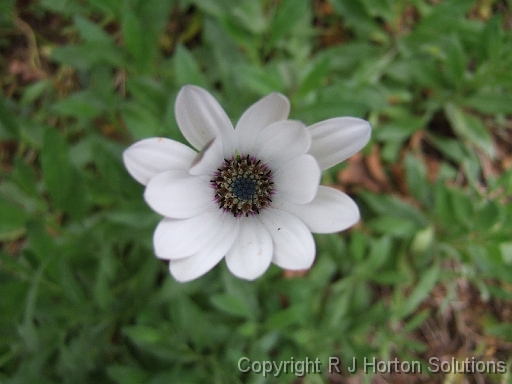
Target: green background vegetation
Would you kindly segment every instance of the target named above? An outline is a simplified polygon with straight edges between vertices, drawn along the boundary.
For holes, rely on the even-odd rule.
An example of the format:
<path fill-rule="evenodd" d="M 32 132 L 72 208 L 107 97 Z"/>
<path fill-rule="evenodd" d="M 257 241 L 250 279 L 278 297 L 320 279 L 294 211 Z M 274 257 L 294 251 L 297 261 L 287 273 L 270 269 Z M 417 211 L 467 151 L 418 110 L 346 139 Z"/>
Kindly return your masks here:
<path fill-rule="evenodd" d="M 329 355 L 341 358 L 342 375 L 283 375 L 278 382 L 335 383 L 350 376 L 345 367 L 355 357 L 427 361 L 429 357 L 507 361 L 507 374 L 414 374 L 418 382 L 509 382 L 511 374 L 512 328 L 512 18 L 510 1 L 432 0 L 55 0 L 27 1 L 2 0 L 0 7 L 0 333 L 0 382 L 4 384 L 51 383 L 265 383 L 261 375 L 238 373 L 238 358 L 278 361 L 319 357 L 326 369 Z M 159 135 L 183 141 L 174 118 L 174 99 L 182 84 L 197 84 L 211 91 L 235 121 L 253 101 L 275 90 L 291 99 L 291 117 L 310 123 L 345 114 L 369 119 L 375 130 L 362 155 L 325 172 L 323 183 L 341 187 L 357 199 L 363 218 L 355 228 L 342 234 L 316 236 L 318 258 L 309 273 L 290 276 L 274 266 L 257 282 L 240 281 L 229 274 L 223 263 L 197 281 L 181 285 L 169 277 L 166 264 L 153 256 L 152 233 L 159 219 L 142 201 L 143 187 L 132 180 L 122 165 L 121 152 L 135 140 Z M 359 374 L 360 382 L 370 382 L 373 377 Z M 392 373 L 383 375 L 388 382 L 396 382 Z"/>

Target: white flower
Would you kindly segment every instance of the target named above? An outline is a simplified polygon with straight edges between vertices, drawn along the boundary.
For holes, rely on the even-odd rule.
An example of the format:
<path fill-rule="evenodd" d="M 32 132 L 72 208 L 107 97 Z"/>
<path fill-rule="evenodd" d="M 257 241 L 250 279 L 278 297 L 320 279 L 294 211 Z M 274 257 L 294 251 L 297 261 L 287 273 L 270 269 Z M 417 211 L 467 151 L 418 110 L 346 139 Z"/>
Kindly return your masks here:
<path fill-rule="evenodd" d="M 179 281 L 184 282 L 198 278 L 214 267 L 224 256 L 230 271 L 240 278 L 252 280 L 262 275 L 272 262 L 284 269 L 299 270 L 310 268 L 315 258 L 315 244 L 311 233 L 331 233 L 341 231 L 355 224 L 360 216 L 357 205 L 349 196 L 335 189 L 319 185 L 322 170 L 341 162 L 363 148 L 370 138 L 371 128 L 369 122 L 353 117 L 342 117 L 326 120 L 307 127 L 301 122 L 287 119 L 290 107 L 288 99 L 281 94 L 273 93 L 256 102 L 242 115 L 235 128 L 218 102 L 205 89 L 189 85 L 183 87 L 177 96 L 175 114 L 180 130 L 188 141 L 199 153 L 179 142 L 164 138 L 148 138 L 135 143 L 124 152 L 123 159 L 127 170 L 137 181 L 146 186 L 144 197 L 149 206 L 164 217 L 155 230 L 153 242 L 156 256 L 169 261 L 170 273 Z"/>

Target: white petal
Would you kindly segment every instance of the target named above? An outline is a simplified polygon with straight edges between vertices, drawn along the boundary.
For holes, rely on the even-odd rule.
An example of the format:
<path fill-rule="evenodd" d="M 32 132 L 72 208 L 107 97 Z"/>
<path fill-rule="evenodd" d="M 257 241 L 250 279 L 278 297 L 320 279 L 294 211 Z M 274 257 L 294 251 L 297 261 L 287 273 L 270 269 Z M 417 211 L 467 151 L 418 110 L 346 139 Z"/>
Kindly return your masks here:
<path fill-rule="evenodd" d="M 205 90 L 199 87 L 190 85 L 185 85 L 179 92 L 176 99 L 175 108 L 175 114 L 178 125 L 184 136 L 191 145 L 200 150 L 215 137 L 219 137 L 222 141 L 224 150 L 230 157 L 234 151 L 234 130 L 231 122 L 219 103 L 214 99 L 212 95 Z"/>
<path fill-rule="evenodd" d="M 208 209 L 213 203 L 214 195 L 213 191 L 208 182 L 196 176 L 191 176 L 188 171 L 180 170 L 173 170 L 158 174 L 149 181 L 144 194 L 145 199 L 148 205 L 156 212 L 164 216 L 177 219 L 188 218 L 199 215 Z"/>
<path fill-rule="evenodd" d="M 254 151 L 254 156 L 266 163 L 279 162 L 284 162 L 296 157 L 307 153 L 311 145 L 311 136 L 305 125 L 301 121 L 287 120 L 283 120 L 272 124 L 262 130 L 256 139 Z"/>
<path fill-rule="evenodd" d="M 158 225 L 154 233 L 153 239 L 153 243 L 156 256 L 163 259 L 177 259 L 186 257 L 198 252 L 208 246 L 218 234 L 220 230 L 219 224 L 223 213 L 216 205 L 212 205 L 209 209 L 200 215 L 187 219 L 174 219 L 164 218 Z"/>
<path fill-rule="evenodd" d="M 275 188 L 276 192 L 290 201 L 299 204 L 304 204 L 312 201 L 316 194 L 320 180 L 321 175 L 321 171 L 315 159 L 310 155 L 301 155 L 281 165 L 274 171 L 273 169 Z"/>
<path fill-rule="evenodd" d="M 296 216 L 306 224 L 311 232 L 316 233 L 333 233 L 342 231 L 352 226 L 358 222 L 360 218 L 359 210 L 355 202 L 349 196 L 342 192 L 333 188 L 323 186 L 319 186 L 316 197 L 310 203 L 304 204 L 296 204 L 289 202 L 284 199 L 273 198 L 273 206 L 277 208 L 283 209 Z"/>
<path fill-rule="evenodd" d="M 288 100 L 284 95 L 277 93 L 273 93 L 256 102 L 243 113 L 236 126 L 235 132 L 236 140 L 236 149 L 243 155 L 252 154 L 253 150 L 254 141 L 259 132 L 264 128 L 273 123 L 279 121 L 284 120 L 288 117 L 290 109 L 290 104 Z"/>
<path fill-rule="evenodd" d="M 140 183 L 146 185 L 152 177 L 162 172 L 175 169 L 188 169 L 196 155 L 195 151 L 183 144 L 173 140 L 165 138 L 149 138 L 137 142 L 133 144 L 123 152 L 123 161 L 126 168 L 132 177 Z"/>
<path fill-rule="evenodd" d="M 212 139 L 198 154 L 194 160 L 190 169 L 190 174 L 195 175 L 212 175 L 218 168 L 222 166 L 224 158 L 223 153 L 222 141 L 219 139 Z"/>
<path fill-rule="evenodd" d="M 229 269 L 234 275 L 240 278 L 248 280 L 253 280 L 261 276 L 268 268 L 272 259 L 272 239 L 268 231 L 256 217 L 245 217 L 241 219 L 240 231 L 232 247 L 226 255 L 226 262 Z"/>
<path fill-rule="evenodd" d="M 300 270 L 310 268 L 315 258 L 315 245 L 313 237 L 311 233 L 303 222 L 296 217 L 289 213 L 279 209 L 267 209 L 257 216 L 270 233 L 273 241 L 273 262 L 282 268 L 292 270 Z"/>
<path fill-rule="evenodd" d="M 197 253 L 183 259 L 170 260 L 169 266 L 170 272 L 177 281 L 184 282 L 190 281 L 201 276 L 213 268 L 224 256 L 232 246 L 237 236 L 239 228 L 239 221 L 230 214 L 224 213 L 219 223 L 219 231 L 209 245 Z"/>
<path fill-rule="evenodd" d="M 371 133 L 371 125 L 365 120 L 353 117 L 340 117 L 322 121 L 308 127 L 312 137 L 312 144 L 309 153 L 313 155 L 317 160 L 322 170 L 329 168 L 341 162 L 350 157 L 362 149 L 368 143 Z"/>

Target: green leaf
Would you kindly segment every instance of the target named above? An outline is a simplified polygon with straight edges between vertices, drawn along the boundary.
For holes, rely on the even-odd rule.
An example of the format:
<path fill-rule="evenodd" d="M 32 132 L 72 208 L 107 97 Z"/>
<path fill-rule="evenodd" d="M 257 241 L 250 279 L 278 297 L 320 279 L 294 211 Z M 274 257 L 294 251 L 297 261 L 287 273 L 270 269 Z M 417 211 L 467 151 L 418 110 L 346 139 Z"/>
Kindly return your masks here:
<path fill-rule="evenodd" d="M 411 48 L 416 49 L 426 42 L 434 40 L 440 36 L 460 30 L 465 23 L 467 23 L 465 15 L 473 5 L 472 1 L 462 0 L 450 0 L 452 1 L 443 2 L 431 8 L 431 12 L 425 17 L 417 23 L 412 33 L 407 36 L 403 41 Z"/>
<path fill-rule="evenodd" d="M 468 97 L 461 101 L 463 105 L 477 110 L 484 113 L 495 114 L 512 114 L 512 93 L 501 89 L 491 89 L 479 88 L 474 95 Z"/>
<path fill-rule="evenodd" d="M 40 195 L 37 189 L 37 178 L 34 169 L 29 166 L 25 161 L 19 158 L 15 158 L 15 166 L 12 175 L 13 180 L 17 182 L 26 193 L 30 195 L 35 197 L 40 198 Z"/>
<path fill-rule="evenodd" d="M 161 330 L 151 327 L 143 325 L 134 325 L 132 326 L 127 326 L 123 328 L 123 333 L 125 334 L 137 344 L 156 344 L 164 339 L 164 335 L 163 335 Z"/>
<path fill-rule="evenodd" d="M 301 82 L 295 96 L 300 97 L 305 95 L 321 86 L 327 75 L 328 74 L 330 65 L 328 60 L 324 57 L 323 59 L 315 62 L 313 64 L 308 70 L 304 78 Z"/>
<path fill-rule="evenodd" d="M 14 0 L 5 0 L 1 2 L 0 3 L 0 27 L 4 27 L 7 26 L 11 27 L 12 19 L 13 14 L 14 16 L 14 8 L 16 1 Z"/>
<path fill-rule="evenodd" d="M 373 18 L 367 11 L 360 0 L 344 1 L 346 0 L 330 0 L 331 3 L 336 13 L 342 15 L 347 24 L 356 30 L 356 32 L 367 38 L 375 39 L 381 42 L 387 42 L 389 38 L 388 37 Z"/>
<path fill-rule="evenodd" d="M 267 22 L 263 12 L 262 3 L 258 1 L 251 1 L 243 0 L 235 3 L 236 5 L 232 8 L 230 13 L 237 22 L 246 29 L 255 34 L 260 34 L 264 32 L 267 26 Z"/>
<path fill-rule="evenodd" d="M 484 330 L 489 334 L 499 338 L 507 342 L 512 342 L 512 323 L 508 322 L 506 323 L 498 324 L 489 326 Z"/>
<path fill-rule="evenodd" d="M 49 79 L 43 79 L 45 80 L 40 80 L 29 85 L 24 89 L 22 98 L 19 104 L 28 105 L 35 103 L 37 99 L 41 97 L 46 91 L 52 89 L 53 85 Z"/>
<path fill-rule="evenodd" d="M 458 189 L 453 188 L 448 190 L 450 201 L 450 212 L 457 220 L 460 226 L 462 226 L 466 228 L 470 228 L 474 219 L 474 208 L 473 203 L 467 194 L 463 191 Z"/>
<path fill-rule="evenodd" d="M 500 208 L 497 202 L 492 200 L 487 202 L 482 206 L 475 210 L 472 226 L 472 228 L 478 231 L 488 231 L 492 230 L 493 226 L 499 221 L 500 217 Z"/>
<path fill-rule="evenodd" d="M 416 228 L 423 228 L 427 226 L 429 222 L 423 213 L 416 207 L 404 201 L 392 196 L 372 194 L 367 192 L 360 195 L 371 207 L 375 212 L 381 215 L 385 215 L 399 219 L 407 220 L 415 224 Z"/>
<path fill-rule="evenodd" d="M 82 16 L 78 15 L 74 19 L 75 24 L 80 34 L 85 41 L 96 42 L 107 44 L 111 43 L 112 39 L 109 34 L 104 31 L 100 26 L 96 24 Z"/>
<path fill-rule="evenodd" d="M 98 116 L 107 108 L 96 95 L 89 91 L 79 91 L 64 99 L 56 102 L 51 107 L 52 111 L 58 114 L 77 117 L 88 118 L 93 118 Z"/>
<path fill-rule="evenodd" d="M 440 273 L 440 269 L 439 264 L 435 264 L 423 274 L 418 283 L 411 293 L 402 304 L 397 312 L 398 318 L 402 318 L 407 316 L 413 312 L 429 294 L 430 292 L 437 283 L 439 279 Z"/>
<path fill-rule="evenodd" d="M 7 137 L 19 137 L 19 126 L 17 121 L 8 109 L 6 101 L 2 95 L 0 95 L 0 139 L 2 136 Z"/>
<path fill-rule="evenodd" d="M 407 276 L 404 272 L 392 271 L 380 271 L 377 273 L 373 274 L 368 278 L 372 281 L 380 285 L 393 285 L 397 284 L 402 283 L 407 280 Z"/>
<path fill-rule="evenodd" d="M 391 237 L 384 236 L 379 239 L 373 241 L 370 250 L 368 257 L 365 262 L 359 265 L 358 269 L 360 269 L 363 275 L 367 277 L 371 276 L 377 271 L 385 264 L 388 259 L 390 255 L 392 242 L 391 241 Z"/>
<path fill-rule="evenodd" d="M 145 108 L 139 103 L 128 103 L 122 106 L 121 111 L 122 116 L 125 123 L 130 132 L 135 139 L 141 139 L 149 137 L 159 136 L 160 129 L 162 128 L 162 124 L 159 118 Z"/>
<path fill-rule="evenodd" d="M 20 207 L 6 201 L 2 200 L 0 203 L 0 241 L 5 240 L 10 240 L 14 238 L 19 237 L 23 232 L 25 223 L 28 218 L 28 214 Z"/>
<path fill-rule="evenodd" d="M 502 15 L 497 12 L 485 25 L 482 31 L 479 46 L 480 60 L 488 59 L 492 63 L 496 63 L 502 55 L 503 43 Z"/>
<path fill-rule="evenodd" d="M 297 304 L 290 307 L 281 310 L 269 316 L 265 325 L 267 328 L 272 330 L 277 329 L 282 329 L 290 325 L 294 324 L 298 324 L 302 323 L 304 316 L 304 306 L 301 304 Z"/>
<path fill-rule="evenodd" d="M 149 374 L 135 366 L 129 365 L 115 365 L 107 367 L 107 371 L 108 375 L 115 383 L 120 384 L 133 384 L 148 383 L 151 377 Z"/>
<path fill-rule="evenodd" d="M 211 302 L 216 308 L 232 315 L 241 317 L 249 319 L 254 319 L 254 314 L 246 303 L 238 297 L 228 294 L 218 294 L 211 297 Z"/>
<path fill-rule="evenodd" d="M 69 149 L 65 139 L 58 131 L 52 128 L 47 128 L 44 134 L 43 147 L 41 155 L 41 159 L 43 172 L 43 179 L 56 207 L 70 214 L 75 219 L 81 218 L 85 213 L 86 208 L 85 203 L 85 188 L 82 179 L 76 170 L 72 166 L 69 154 Z"/>
<path fill-rule="evenodd" d="M 505 264 L 509 266 L 512 266 L 512 241 L 510 242 L 504 242 L 500 243 L 499 247 L 502 259 Z"/>
<path fill-rule="evenodd" d="M 412 236 L 418 229 L 412 221 L 406 220 L 402 218 L 390 216 L 380 216 L 367 222 L 368 226 L 378 233 L 385 234 L 398 237 L 403 237 Z"/>
<path fill-rule="evenodd" d="M 111 16 L 115 16 L 120 19 L 122 11 L 123 2 L 118 0 L 87 0 L 88 3 L 100 10 L 107 15 Z"/>
<path fill-rule="evenodd" d="M 204 76 L 201 72 L 198 64 L 193 56 L 187 48 L 181 44 L 178 44 L 174 55 L 174 65 L 176 73 L 176 86 L 182 86 L 186 84 L 193 84 L 201 86 L 206 87 L 207 83 Z"/>
<path fill-rule="evenodd" d="M 463 83 L 466 72 L 467 60 L 465 52 L 460 40 L 456 34 L 452 34 L 449 39 L 443 42 L 443 52 L 446 56 L 445 64 L 449 78 L 456 87 L 460 87 Z"/>
<path fill-rule="evenodd" d="M 408 333 L 413 331 L 419 326 L 430 316 L 431 316 L 431 312 L 430 309 L 425 309 L 412 317 L 405 325 L 402 331 L 405 333 Z"/>
<path fill-rule="evenodd" d="M 299 1 L 293 0 L 283 0 L 278 3 L 278 5 L 269 27 L 270 35 L 266 43 L 268 50 L 274 47 L 276 43 L 286 35 L 297 23 L 302 21 L 308 12 L 308 2 L 300 0 Z"/>
<path fill-rule="evenodd" d="M 57 249 L 54 238 L 50 236 L 46 229 L 40 222 L 36 221 L 31 221 L 27 223 L 27 235 L 30 247 L 41 260 L 47 260 L 54 255 Z"/>
<path fill-rule="evenodd" d="M 51 196 L 57 205 L 62 207 L 64 201 L 71 190 L 72 176 L 72 170 L 69 155 L 69 148 L 63 136 L 56 130 L 52 128 L 47 128 L 44 134 L 43 147 L 41 155 L 42 168 L 43 172 L 43 179 L 48 190 Z"/>
<path fill-rule="evenodd" d="M 54 48 L 51 52 L 51 58 L 56 61 L 84 70 L 88 70 L 94 64 L 105 64 L 113 66 L 121 66 L 126 65 L 124 55 L 120 48 L 111 43 L 86 42 L 86 43 L 79 46 L 70 45 Z M 104 53 L 108 51 L 108 55 Z"/>
<path fill-rule="evenodd" d="M 235 73 L 239 80 L 253 91 L 259 95 L 264 96 L 272 92 L 285 92 L 285 85 L 276 67 L 268 66 L 265 68 L 259 68 L 254 66 L 242 65 L 237 68 Z"/>
<path fill-rule="evenodd" d="M 419 201 L 426 203 L 428 202 L 427 196 L 428 198 L 430 190 L 430 184 L 427 178 L 427 170 L 425 165 L 423 161 L 418 160 L 418 159 L 410 153 L 406 155 L 404 163 L 405 167 L 407 184 L 410 193 Z"/>
<path fill-rule="evenodd" d="M 145 56 L 145 43 L 143 38 L 144 32 L 142 25 L 134 10 L 128 6 L 125 6 L 122 22 L 122 30 L 125 44 L 128 51 L 134 59 L 138 69 L 143 69 L 147 68 L 147 56 Z"/>
<path fill-rule="evenodd" d="M 492 138 L 481 120 L 476 117 L 463 112 L 460 108 L 451 103 L 447 103 L 444 109 L 446 116 L 456 133 L 474 145 L 482 150 L 485 154 L 491 158 L 495 158 L 495 152 Z"/>

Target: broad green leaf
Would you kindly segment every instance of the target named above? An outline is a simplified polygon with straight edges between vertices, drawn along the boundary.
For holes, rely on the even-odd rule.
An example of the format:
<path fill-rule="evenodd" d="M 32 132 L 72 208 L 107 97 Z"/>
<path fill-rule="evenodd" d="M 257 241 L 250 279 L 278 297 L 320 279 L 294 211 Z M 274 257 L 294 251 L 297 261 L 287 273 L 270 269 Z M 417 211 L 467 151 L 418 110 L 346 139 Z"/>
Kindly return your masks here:
<path fill-rule="evenodd" d="M 430 184 L 427 178 L 427 170 L 425 165 L 423 161 L 421 161 L 411 154 L 407 154 L 404 160 L 407 184 L 408 189 L 412 196 L 413 196 L 419 201 L 423 203 L 428 203 L 428 197 L 430 190 Z"/>
<path fill-rule="evenodd" d="M 182 86 L 188 84 L 192 84 L 201 86 L 206 87 L 207 83 L 203 74 L 202 74 L 198 64 L 192 54 L 188 50 L 188 49 L 181 44 L 178 44 L 175 51 L 174 58 L 174 65 L 176 73 L 176 86 Z"/>
<path fill-rule="evenodd" d="M 493 226 L 497 224 L 500 218 L 500 208 L 499 204 L 495 201 L 490 200 L 482 206 L 477 208 L 474 213 L 474 218 L 472 224 L 472 228 L 478 231 L 492 231 Z"/>
<path fill-rule="evenodd" d="M 254 92 L 261 96 L 264 96 L 272 92 L 284 92 L 285 86 L 281 77 L 276 67 L 259 68 L 254 66 L 242 65 L 237 68 L 235 72 L 240 81 L 248 87 Z"/>
<path fill-rule="evenodd" d="M 379 239 L 374 240 L 371 246 L 369 254 L 367 258 L 363 263 L 359 265 L 359 269 L 361 270 L 362 274 L 368 277 L 372 275 L 382 267 L 386 262 L 390 256 L 392 242 L 391 241 L 391 237 L 384 236 Z"/>
<path fill-rule="evenodd" d="M 133 384 L 148 383 L 150 379 L 150 375 L 141 369 L 135 366 L 131 365 L 114 365 L 107 367 L 107 372 L 110 378 L 117 384 Z"/>
<path fill-rule="evenodd" d="M 134 10 L 126 5 L 123 13 L 122 26 L 123 35 L 125 44 L 128 51 L 132 56 L 135 61 L 136 67 L 140 70 L 147 69 L 148 61 L 148 57 L 144 54 L 147 53 L 144 38 L 144 30 L 140 20 Z"/>
<path fill-rule="evenodd" d="M 11 26 L 12 21 L 12 17 L 14 14 L 14 6 L 16 2 L 15 0 L 5 0 L 1 2 L 0 3 L 0 27 L 9 26 Z"/>
<path fill-rule="evenodd" d="M 392 196 L 386 195 L 378 195 L 365 192 L 361 196 L 372 208 L 377 213 L 391 217 L 408 220 L 413 223 L 419 228 L 427 227 L 428 221 L 424 214 L 416 207 L 404 201 Z"/>
<path fill-rule="evenodd" d="M 430 316 L 431 316 L 431 312 L 430 309 L 425 309 L 412 317 L 405 325 L 403 329 L 403 332 L 408 332 L 406 333 L 413 331 L 419 326 Z"/>
<path fill-rule="evenodd" d="M 111 43 L 112 39 L 108 33 L 103 30 L 100 26 L 86 18 L 77 14 L 74 19 L 75 24 L 80 34 L 85 41 L 96 42 L 107 44 Z"/>
<path fill-rule="evenodd" d="M 40 80 L 34 83 L 29 85 L 24 89 L 22 98 L 20 101 L 21 104 L 28 105 L 35 103 L 38 98 L 39 98 L 52 88 L 52 84 L 50 80 L 44 79 L 45 80 Z"/>
<path fill-rule="evenodd" d="M 324 59 L 314 62 L 307 72 L 305 76 L 301 82 L 295 96 L 300 97 L 306 95 L 321 86 L 325 79 L 328 73 L 329 69 L 329 63 L 324 57 Z"/>
<path fill-rule="evenodd" d="M 46 229 L 40 222 L 36 221 L 31 221 L 27 223 L 27 235 L 30 248 L 34 251 L 41 261 L 45 261 L 54 256 L 57 249 L 56 243 L 54 238 L 50 235 Z"/>
<path fill-rule="evenodd" d="M 88 118 L 93 118 L 98 116 L 105 111 L 106 107 L 98 97 L 94 93 L 87 91 L 79 91 L 62 100 L 58 101 L 51 106 L 51 108 L 55 113 L 70 116 Z"/>
<path fill-rule="evenodd" d="M 218 294 L 211 297 L 211 301 L 214 306 L 219 309 L 232 315 L 241 317 L 249 319 L 254 319 L 254 314 L 246 303 L 238 297 L 228 294 Z"/>
<path fill-rule="evenodd" d="M 164 339 L 164 336 L 161 330 L 153 327 L 142 325 L 133 325 L 131 326 L 127 326 L 123 328 L 123 333 L 127 335 L 133 341 L 138 344 L 156 344 Z"/>
<path fill-rule="evenodd" d="M 303 0 L 284 0 L 279 2 L 276 10 L 269 26 L 270 36 L 266 42 L 268 51 L 273 48 L 277 42 L 290 32 L 297 23 L 303 21 L 305 16 L 308 11 L 308 2 Z"/>
<path fill-rule="evenodd" d="M 500 243 L 499 247 L 501 254 L 502 259 L 505 264 L 509 266 L 512 266 L 512 241 L 510 242 L 504 242 Z"/>
<path fill-rule="evenodd" d="M 431 41 L 446 33 L 452 33 L 461 29 L 466 22 L 465 15 L 473 5 L 472 1 L 462 0 L 451 0 L 440 4 L 432 8 L 430 13 L 416 24 L 412 33 L 407 36 L 404 42 L 411 48 L 416 49 L 426 42 Z"/>
<path fill-rule="evenodd" d="M 49 128 L 45 131 L 41 158 L 43 173 L 43 180 L 56 208 L 64 211 L 70 214 L 72 218 L 77 219 L 81 218 L 85 214 L 86 208 L 86 192 L 83 180 L 77 170 L 72 166 L 69 154 L 69 149 L 65 139 L 58 131 L 52 128 Z"/>
<path fill-rule="evenodd" d="M 71 15 L 79 13 L 85 13 L 84 7 L 80 3 L 68 0 L 41 0 L 41 5 L 51 11 L 65 15 Z"/>
<path fill-rule="evenodd" d="M 138 140 L 149 137 L 159 136 L 159 133 L 162 127 L 161 121 L 153 114 L 145 108 L 143 108 L 140 104 L 132 103 L 126 103 L 121 109 L 122 116 L 125 123 L 133 137 Z"/>
<path fill-rule="evenodd" d="M 18 122 L 13 116 L 9 110 L 6 102 L 2 95 L 0 95 L 0 139 L 2 136 L 7 137 L 18 137 L 19 133 L 19 127 Z"/>
<path fill-rule="evenodd" d="M 361 0 L 361 2 L 368 14 L 374 17 L 381 17 L 385 19 L 388 23 L 394 22 L 393 18 L 399 16 L 394 13 L 398 12 L 403 5 L 399 5 L 392 0 L 383 0 L 379 1 L 371 0 Z"/>
<path fill-rule="evenodd" d="M 485 330 L 488 334 L 492 335 L 508 342 L 512 342 L 512 324 L 511 322 L 507 322 L 505 323 L 492 325 L 487 327 Z"/>
<path fill-rule="evenodd" d="M 512 114 L 512 93 L 505 90 L 496 88 L 494 90 L 478 89 L 475 94 L 466 98 L 460 102 L 464 105 L 484 113 L 495 114 Z"/>
<path fill-rule="evenodd" d="M 20 207 L 6 201 L 0 201 L 0 241 L 5 240 L 12 240 L 12 239 L 20 236 L 23 232 L 25 223 L 28 218 L 28 214 Z"/>
<path fill-rule="evenodd" d="M 43 174 L 43 178 L 45 185 L 54 201 L 57 206 L 62 208 L 66 199 L 70 195 L 73 173 L 69 156 L 69 149 L 65 139 L 56 129 L 48 128 L 44 134 L 43 147 L 41 155 L 41 159 Z"/>
<path fill-rule="evenodd" d="M 81 45 L 67 45 L 54 48 L 51 52 L 51 57 L 52 59 L 79 69 L 88 70 L 94 64 L 99 64 L 115 66 L 122 66 L 127 64 L 124 55 L 120 48 L 110 43 L 87 42 Z M 108 51 L 108 55 L 104 53 Z"/>
<path fill-rule="evenodd" d="M 34 169 L 23 160 L 19 158 L 15 158 L 15 166 L 12 175 L 13 179 L 20 185 L 27 194 L 34 196 L 40 197 L 39 193 L 37 189 L 37 178 Z"/>
<path fill-rule="evenodd" d="M 502 14 L 497 13 L 486 23 L 480 36 L 479 46 L 480 60 L 488 59 L 493 64 L 497 62 L 501 56 L 502 53 L 503 43 Z"/>
<path fill-rule="evenodd" d="M 293 324 L 302 324 L 304 317 L 304 306 L 301 304 L 297 304 L 295 305 L 281 310 L 273 314 L 268 317 L 265 325 L 267 329 L 273 330 L 278 329 L 282 329 Z"/>
<path fill-rule="evenodd" d="M 440 271 L 439 264 L 436 264 L 423 273 L 414 289 L 401 305 L 398 312 L 396 314 L 398 318 L 402 318 L 407 316 L 413 312 L 429 294 L 430 292 L 437 283 L 439 279 Z"/>
<path fill-rule="evenodd" d="M 392 271 L 380 271 L 370 276 L 370 280 L 380 285 L 394 285 L 406 282 L 408 277 L 404 272 Z"/>
<path fill-rule="evenodd" d="M 429 137 L 433 142 L 435 144 L 436 148 L 440 150 L 444 156 L 445 156 L 449 159 L 454 160 L 457 164 L 462 163 L 467 156 L 468 149 L 466 148 L 464 144 L 461 140 L 451 139 L 444 137 L 438 137 L 434 135 L 429 135 Z"/>
<path fill-rule="evenodd" d="M 267 22 L 263 12 L 262 3 L 259 1 L 251 1 L 244 0 L 237 2 L 237 5 L 232 8 L 230 13 L 237 22 L 246 29 L 251 32 L 255 34 L 260 34 L 264 32 L 267 26 Z"/>
<path fill-rule="evenodd" d="M 443 53 L 446 58 L 444 63 L 447 69 L 447 73 L 452 83 L 457 87 L 462 86 L 466 72 L 467 62 L 466 53 L 465 55 L 464 49 L 460 40 L 456 34 L 453 34 L 447 39 L 443 43 Z"/>
<path fill-rule="evenodd" d="M 476 117 L 463 112 L 460 108 L 451 103 L 445 105 L 444 111 L 451 125 L 458 135 L 467 140 L 477 147 L 484 151 L 486 155 L 492 158 L 496 157 L 492 138 L 481 120 Z"/>
<path fill-rule="evenodd" d="M 412 236 L 419 228 L 411 221 L 403 218 L 390 216 L 379 216 L 373 219 L 372 219 L 367 222 L 368 226 L 378 233 L 381 234 L 386 234 L 391 236 L 402 237 Z"/>
<path fill-rule="evenodd" d="M 381 42 L 387 42 L 389 38 L 379 26 L 372 16 L 369 14 L 361 2 L 361 0 L 346 1 L 342 0 L 330 0 L 331 3 L 335 11 L 341 15 L 351 27 L 355 29 L 357 33 L 360 33 L 363 37 L 377 40 Z"/>

